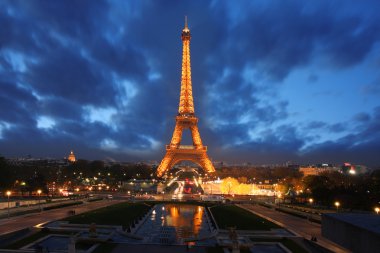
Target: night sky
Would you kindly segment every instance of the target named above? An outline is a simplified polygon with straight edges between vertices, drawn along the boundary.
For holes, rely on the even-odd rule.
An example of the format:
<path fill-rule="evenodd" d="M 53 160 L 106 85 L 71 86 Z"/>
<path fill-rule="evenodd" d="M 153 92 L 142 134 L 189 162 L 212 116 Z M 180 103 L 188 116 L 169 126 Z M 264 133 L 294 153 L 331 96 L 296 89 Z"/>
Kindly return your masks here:
<path fill-rule="evenodd" d="M 380 164 L 380 1 L 266 1 L 144 1 L 66 1 L 2 0 L 0 4 L 0 154 L 7 157 L 24 156 L 62 158 L 72 150 L 81 159 L 111 159 L 123 161 L 161 160 L 173 132 L 179 101 L 182 48 L 180 36 L 187 15 L 192 36 L 191 48 L 192 80 L 196 114 L 199 118 L 200 134 L 211 158 L 215 161 L 265 163 L 283 163 L 287 161 L 298 163 L 335 163 L 350 162 L 372 166 Z"/>

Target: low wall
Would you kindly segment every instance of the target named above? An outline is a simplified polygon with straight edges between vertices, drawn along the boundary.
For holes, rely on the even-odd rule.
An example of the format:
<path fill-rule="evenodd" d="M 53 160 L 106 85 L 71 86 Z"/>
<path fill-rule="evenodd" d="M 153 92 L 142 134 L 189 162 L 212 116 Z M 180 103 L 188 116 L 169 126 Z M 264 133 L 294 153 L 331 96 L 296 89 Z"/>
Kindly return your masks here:
<path fill-rule="evenodd" d="M 17 206 L 16 202 L 17 203 L 19 203 L 18 206 L 22 206 L 35 205 L 39 203 L 38 200 L 17 200 L 15 201 L 9 201 L 9 207 L 12 208 Z M 8 202 L 1 202 L 0 205 L 0 209 L 4 209 L 8 208 Z M 43 199 L 41 199 L 41 204 L 45 203 L 47 202 Z"/>
<path fill-rule="evenodd" d="M 12 208 L 19 206 L 27 206 L 40 204 L 38 199 L 33 199 L 31 200 L 10 200 L 9 203 L 9 207 Z M 0 202 L 0 210 L 3 209 L 7 209 L 8 207 L 8 202 L 6 201 L 2 202 Z M 56 199 L 51 199 L 51 202 L 56 202 L 60 201 L 69 200 L 69 198 L 58 198 Z M 43 204 L 47 203 L 45 198 L 41 197 L 40 202 L 42 204 Z"/>
<path fill-rule="evenodd" d="M 14 200 L 10 199 L 9 202 L 9 208 L 11 208 L 21 206 L 27 206 L 38 205 L 38 203 L 44 204 L 48 203 L 45 198 L 41 196 L 40 203 L 38 199 L 22 200 L 23 199 L 17 200 L 18 199 Z M 2 201 L 4 202 L 0 202 L 0 210 L 3 209 L 7 209 L 8 207 L 8 201 Z M 57 198 L 55 199 L 50 199 L 51 201 L 49 203 L 63 201 L 71 199 L 69 198 Z"/>

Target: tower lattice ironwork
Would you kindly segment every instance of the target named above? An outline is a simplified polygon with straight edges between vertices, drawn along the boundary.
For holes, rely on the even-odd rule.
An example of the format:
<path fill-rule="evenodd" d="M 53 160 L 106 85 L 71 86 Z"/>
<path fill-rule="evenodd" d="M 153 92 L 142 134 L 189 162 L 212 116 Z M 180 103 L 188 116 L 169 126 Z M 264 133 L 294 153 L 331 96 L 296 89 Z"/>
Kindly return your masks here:
<path fill-rule="evenodd" d="M 215 169 L 207 154 L 207 146 L 203 146 L 197 124 L 198 120 L 194 113 L 194 105 L 192 91 L 190 56 L 190 43 L 191 35 L 187 23 L 187 17 L 185 20 L 185 25 L 181 36 L 183 44 L 182 66 L 180 98 L 179 105 L 178 114 L 176 117 L 176 123 L 170 145 L 166 145 L 166 153 L 157 170 L 157 176 L 160 177 L 168 170 L 181 161 L 190 161 L 195 163 L 202 167 L 206 172 L 214 172 Z M 192 138 L 193 145 L 181 145 L 182 134 L 185 129 L 190 129 Z"/>

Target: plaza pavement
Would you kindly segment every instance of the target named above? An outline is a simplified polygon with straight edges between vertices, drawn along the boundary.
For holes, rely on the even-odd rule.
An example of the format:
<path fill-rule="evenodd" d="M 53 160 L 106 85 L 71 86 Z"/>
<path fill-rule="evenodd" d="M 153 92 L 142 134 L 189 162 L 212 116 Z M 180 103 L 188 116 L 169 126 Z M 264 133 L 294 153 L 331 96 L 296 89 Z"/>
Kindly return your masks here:
<path fill-rule="evenodd" d="M 336 253 L 348 253 L 349 251 L 328 240 L 321 235 L 321 225 L 319 224 L 309 222 L 304 219 L 270 209 L 262 206 L 249 204 L 242 204 L 237 206 L 239 206 L 258 215 L 276 223 L 286 228 L 292 232 L 305 238 L 310 239 L 312 235 L 318 238 L 318 244 Z M 103 201 L 89 202 L 76 206 L 72 206 L 29 214 L 15 217 L 0 219 L 0 235 L 6 234 L 26 228 L 35 226 L 42 223 L 45 223 L 64 218 L 69 216 L 68 211 L 73 209 L 78 214 L 125 201 L 126 200 L 101 200 Z M 164 252 L 194 252 L 199 253 L 206 252 L 205 248 L 199 247 L 194 247 L 189 250 L 184 246 L 147 245 L 128 245 L 120 244 L 111 252 L 115 253 L 140 251 L 146 253 L 153 252 L 157 253 Z"/>
<path fill-rule="evenodd" d="M 276 210 L 258 205 L 248 204 L 240 204 L 238 206 L 280 225 L 287 229 L 291 232 L 310 240 L 311 236 L 317 236 L 317 244 L 318 244 L 336 253 L 350 253 L 347 249 L 343 248 L 327 239 L 321 236 L 321 225 L 313 222 L 310 222 L 305 219 L 297 217 L 292 215 L 277 211 Z"/>

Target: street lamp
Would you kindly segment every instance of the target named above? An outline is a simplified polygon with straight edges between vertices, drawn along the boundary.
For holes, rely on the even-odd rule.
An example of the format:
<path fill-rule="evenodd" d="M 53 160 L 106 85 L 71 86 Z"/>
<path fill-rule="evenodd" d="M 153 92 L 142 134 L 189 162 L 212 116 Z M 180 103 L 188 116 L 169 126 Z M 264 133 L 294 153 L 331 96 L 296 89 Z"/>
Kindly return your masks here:
<path fill-rule="evenodd" d="M 39 198 L 38 197 L 39 202 L 38 200 L 39 203 L 39 208 L 41 213 L 42 210 L 40 200 L 40 196 L 42 192 L 40 189 L 38 190 L 37 191 Z"/>
<path fill-rule="evenodd" d="M 338 209 L 340 205 L 340 202 L 337 201 L 333 204 L 336 206 L 337 211 L 338 213 Z"/>
<path fill-rule="evenodd" d="M 314 198 L 309 198 L 309 202 L 311 206 L 312 205 L 314 200 L 312 199 Z"/>
<path fill-rule="evenodd" d="M 7 191 L 6 193 L 8 200 L 8 219 L 10 216 L 10 205 L 9 200 L 11 193 L 11 191 Z"/>
<path fill-rule="evenodd" d="M 379 215 L 380 209 L 379 207 L 375 207 L 374 209 L 377 215 L 378 213 Z"/>

